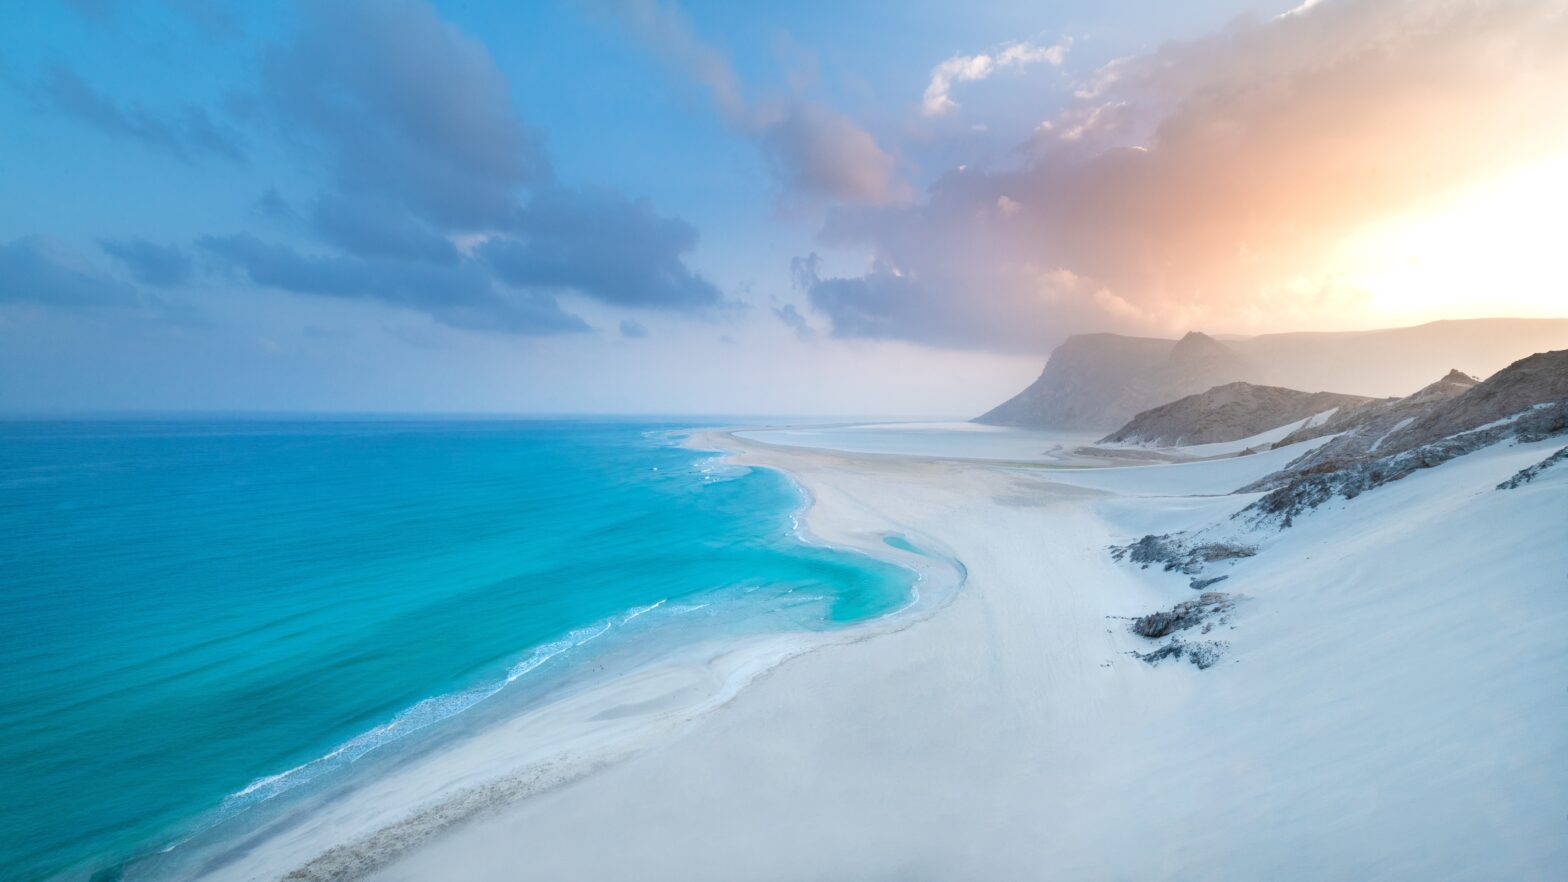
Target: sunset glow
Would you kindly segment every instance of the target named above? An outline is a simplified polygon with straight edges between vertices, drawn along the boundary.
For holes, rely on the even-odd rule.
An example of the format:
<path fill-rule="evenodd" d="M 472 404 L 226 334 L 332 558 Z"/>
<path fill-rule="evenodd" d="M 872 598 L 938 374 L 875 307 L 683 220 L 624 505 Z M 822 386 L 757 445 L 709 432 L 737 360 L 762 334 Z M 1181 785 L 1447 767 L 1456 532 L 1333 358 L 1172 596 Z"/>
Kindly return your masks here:
<path fill-rule="evenodd" d="M 1344 268 L 1337 283 L 1367 296 L 1364 307 L 1372 323 L 1490 315 L 1559 316 L 1568 310 L 1568 276 L 1564 272 L 1564 206 L 1568 206 L 1568 157 L 1499 175 L 1428 208 L 1371 226 L 1350 237 L 1334 263 Z"/>

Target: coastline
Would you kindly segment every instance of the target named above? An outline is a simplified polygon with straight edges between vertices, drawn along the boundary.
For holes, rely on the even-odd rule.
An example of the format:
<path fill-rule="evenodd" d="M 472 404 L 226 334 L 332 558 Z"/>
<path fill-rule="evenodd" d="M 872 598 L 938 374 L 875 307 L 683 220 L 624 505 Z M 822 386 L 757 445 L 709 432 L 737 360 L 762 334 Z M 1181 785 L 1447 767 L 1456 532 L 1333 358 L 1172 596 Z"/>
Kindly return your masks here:
<path fill-rule="evenodd" d="M 980 572 L 990 583 L 1011 583 L 1037 562 L 1020 550 L 1033 538 L 1060 534 L 1036 548 L 1059 560 L 1058 575 L 1081 576 L 1086 563 L 1097 568 L 1107 536 L 1089 510 L 1106 492 L 1043 482 L 1039 464 L 882 453 L 855 453 L 779 445 L 726 433 L 694 434 L 691 445 L 726 449 L 731 463 L 780 470 L 801 486 L 811 503 L 801 512 L 802 534 L 811 541 L 878 554 L 888 534 L 910 535 L 958 563 L 968 577 L 966 588 L 899 622 L 906 611 L 875 621 L 858 639 L 826 642 L 777 665 L 678 737 L 652 739 L 645 749 L 569 784 L 509 804 L 369 874 L 374 879 L 424 879 L 444 872 L 481 878 L 507 878 L 520 855 L 558 836 L 573 845 L 565 852 L 544 846 L 558 864 L 533 868 L 537 876 L 679 878 L 799 878 L 821 875 L 817 864 L 793 865 L 760 840 L 787 848 L 799 812 L 835 814 L 861 801 L 802 793 L 788 781 L 855 781 L 876 765 L 833 744 L 836 723 L 858 728 L 875 723 L 865 734 L 878 743 L 889 735 L 878 727 L 901 717 L 900 735 L 938 741 L 930 749 L 905 751 L 891 766 L 901 785 L 924 790 L 944 764 L 926 761 L 992 742 L 981 733 L 995 721 L 999 693 L 1015 693 L 1039 711 L 1039 690 L 1023 685 L 1087 647 L 1096 660 L 1079 671 L 1092 692 L 1135 643 L 1127 634 L 1103 626 L 1107 614 L 1133 614 L 1155 598 L 1136 578 L 1124 578 L 1103 598 L 1007 594 L 1021 606 L 1000 611 L 990 591 L 977 598 L 969 548 L 980 550 Z M 670 841 L 692 851 L 685 857 L 642 840 L 658 859 L 603 863 L 585 852 L 615 851 L 611 838 L 563 828 L 588 805 L 635 813 L 639 821 L 617 819 L 606 826 L 618 836 L 642 827 L 722 830 L 698 843 Z M 723 805 L 741 792 L 786 795 L 766 808 L 749 803 L 734 819 L 704 813 L 708 807 Z M 680 808 L 662 820 L 643 814 L 687 780 L 701 786 L 681 793 Z M 828 862 L 848 878 L 877 877 L 873 866 L 857 867 L 852 853 L 835 851 Z M 959 775 L 940 788 L 952 794 L 955 810 L 971 810 Z M 912 690 L 878 709 L 877 683 Z M 1077 739 L 1061 756 L 1066 763 L 1094 750 L 1092 742 Z M 527 847 L 502 845 L 502 840 L 543 823 Z M 705 863 L 707 847 L 725 842 L 732 862 Z M 968 690 L 973 698 L 966 709 L 953 714 L 949 699 Z M 1070 615 L 1051 623 L 1055 600 L 1071 599 Z M 768 768 L 781 754 L 799 765 L 782 775 Z M 863 819 L 839 815 L 833 825 L 847 832 L 863 825 Z M 765 873 L 743 856 L 748 848 L 767 855 Z M 934 686 L 945 699 L 927 702 L 914 696 Z M 956 662 L 946 676 L 933 677 L 932 664 Z M 1011 524 L 994 516 L 1001 509 L 1022 515 Z M 909 716 L 921 704 L 938 716 Z M 726 798 L 709 801 L 704 790 L 722 790 Z M 984 549 L 1000 538 L 1008 547 Z"/>
<path fill-rule="evenodd" d="M 1235 564 L 1228 585 L 1239 597 L 1223 663 L 1203 672 L 1185 663 L 1153 666 L 1131 656 L 1149 645 L 1125 621 L 1194 596 L 1185 577 L 1113 563 L 1106 548 L 1150 531 L 1187 530 L 1225 517 L 1251 497 L 1224 495 L 1293 451 L 1183 464 L 1085 469 L 834 452 L 696 433 L 689 444 L 729 448 L 731 462 L 785 471 L 808 495 L 797 529 L 810 541 L 897 556 L 884 537 L 904 535 L 963 566 L 964 590 L 805 645 L 787 636 L 741 648 L 692 647 L 689 655 L 584 688 L 545 708 L 487 726 L 240 850 L 207 879 L 620 878 L 698 880 L 836 878 L 1402 878 L 1448 876 L 1544 879 L 1568 857 L 1568 796 L 1560 791 L 1568 711 L 1553 673 L 1568 673 L 1568 654 L 1557 637 L 1568 624 L 1553 575 L 1568 567 L 1568 546 L 1541 547 L 1532 535 L 1469 539 L 1515 505 L 1538 519 L 1552 515 L 1552 485 L 1509 496 L 1490 488 L 1547 453 L 1541 444 L 1493 448 L 1401 481 L 1281 534 L 1262 555 Z M 1466 564 L 1493 577 L 1484 596 L 1449 578 L 1430 547 L 1466 548 Z"/>
<path fill-rule="evenodd" d="M 881 540 L 886 536 L 910 539 L 897 525 L 856 538 L 824 537 L 812 524 L 817 498 L 797 474 L 776 468 L 796 488 L 802 503 L 791 515 L 793 531 L 801 543 L 868 555 L 914 572 L 910 602 L 892 611 L 834 629 L 709 637 L 618 666 L 599 664 L 577 672 L 542 703 L 520 709 L 478 706 L 449 721 L 403 757 L 376 757 L 366 770 L 348 770 L 324 800 L 316 794 L 251 807 L 252 817 L 234 817 L 230 828 L 204 830 L 129 868 L 128 879 L 342 879 L 363 877 L 448 828 L 589 775 L 673 736 L 734 699 L 748 686 L 791 658 L 831 645 L 857 642 L 911 625 L 949 600 L 964 580 L 962 565 L 940 553 L 925 536 L 905 548 Z M 745 461 L 742 447 L 724 430 L 693 429 L 678 446 L 719 454 L 719 464 L 773 468 L 763 463 Z"/>
<path fill-rule="evenodd" d="M 1152 529 L 1182 530 L 1226 517 L 1252 497 L 1223 495 L 1286 452 L 1177 465 L 1055 470 L 747 445 L 739 461 L 787 470 L 814 494 L 808 525 L 827 541 L 861 542 L 891 522 L 934 537 L 968 569 L 965 588 L 933 614 L 877 638 L 824 646 L 775 667 L 698 724 L 565 786 L 511 803 L 422 845 L 369 876 L 379 882 L 435 879 L 634 878 L 650 880 L 1060 878 L 1550 878 L 1568 855 L 1565 741 L 1568 713 L 1557 674 L 1568 673 L 1568 654 L 1558 636 L 1568 624 L 1558 585 L 1568 547 L 1543 547 L 1531 533 L 1468 540 L 1509 513 L 1549 520 L 1561 487 L 1536 487 L 1528 497 L 1492 491 L 1496 483 L 1550 452 L 1550 443 L 1493 448 L 1401 481 L 1296 527 L 1230 571 L 1238 603 L 1223 663 L 1202 671 L 1186 663 L 1151 665 L 1130 656 L 1150 644 L 1128 631 L 1126 620 L 1195 596 L 1183 576 L 1113 563 L 1106 548 Z M 1474 571 L 1491 574 L 1485 595 L 1443 574 L 1453 566 L 1430 548 L 1461 548 Z"/>

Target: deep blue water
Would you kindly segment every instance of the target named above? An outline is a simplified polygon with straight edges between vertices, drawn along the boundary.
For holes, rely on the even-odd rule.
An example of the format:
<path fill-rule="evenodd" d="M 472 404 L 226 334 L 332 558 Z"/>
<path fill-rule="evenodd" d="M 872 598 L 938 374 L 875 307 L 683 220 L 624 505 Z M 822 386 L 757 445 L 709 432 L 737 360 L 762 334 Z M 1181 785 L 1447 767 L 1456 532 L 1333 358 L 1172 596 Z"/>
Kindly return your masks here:
<path fill-rule="evenodd" d="M 670 426 L 631 422 L 119 421 L 0 424 L 0 768 L 8 809 L 0 815 L 0 877 L 29 879 L 114 865 L 358 760 L 509 688 L 547 678 L 632 629 L 678 639 L 686 622 L 726 615 L 750 628 L 828 628 L 887 612 L 907 598 L 909 573 L 871 558 L 803 544 L 792 533 L 791 515 L 802 502 L 786 478 L 766 470 L 723 470 L 712 455 L 675 447 Z"/>

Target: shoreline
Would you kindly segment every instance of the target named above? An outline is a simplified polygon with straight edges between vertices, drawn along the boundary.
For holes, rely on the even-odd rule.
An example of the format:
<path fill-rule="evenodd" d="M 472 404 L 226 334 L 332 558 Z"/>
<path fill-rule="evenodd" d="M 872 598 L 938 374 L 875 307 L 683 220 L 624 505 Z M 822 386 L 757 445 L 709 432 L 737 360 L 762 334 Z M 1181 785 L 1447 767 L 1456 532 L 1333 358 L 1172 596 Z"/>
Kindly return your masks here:
<path fill-rule="evenodd" d="M 799 531 L 806 541 L 886 557 L 890 551 L 883 539 L 889 535 L 902 535 L 958 567 L 966 586 L 973 575 L 964 551 L 954 548 L 929 517 L 905 518 L 910 513 L 932 513 L 953 506 L 968 516 L 972 503 L 991 503 L 990 493 L 1002 493 L 1005 505 L 1031 508 L 1022 495 L 1045 485 L 1038 476 L 1052 470 L 1048 463 L 797 447 L 732 434 L 735 430 L 695 431 L 686 444 L 725 451 L 726 462 L 780 471 L 799 487 L 808 503 L 799 513 Z M 846 655 L 864 656 L 893 640 L 912 639 L 924 646 L 949 642 L 945 637 L 914 638 L 944 622 L 953 606 L 971 597 L 966 587 L 857 625 L 845 639 L 829 640 L 779 659 L 748 684 L 675 737 L 661 738 L 595 773 L 499 807 L 496 812 L 459 827 L 426 848 L 416 848 L 367 876 L 374 879 L 424 879 L 444 871 L 456 849 L 467 852 L 467 839 L 519 816 L 550 812 L 544 806 L 582 787 L 617 788 L 603 782 L 635 765 L 647 768 L 652 756 L 670 751 L 702 753 L 691 746 L 694 738 L 733 724 L 734 719 L 761 706 L 787 714 L 790 702 L 777 700 L 780 692 L 798 700 L 799 688 L 784 683 L 804 679 L 824 686 L 846 662 Z M 1042 508 L 1069 512 L 1080 530 L 1090 526 L 1084 503 L 1107 496 L 1103 490 L 1062 486 L 1050 490 Z M 889 507 L 884 495 L 902 489 L 937 492 L 946 498 L 942 506 L 927 506 L 913 500 Z M 1107 631 L 1098 653 L 1113 660 L 1131 645 L 1124 636 Z M 1106 609 L 1096 603 L 1057 628 L 1081 628 L 1084 622 L 1102 622 Z M 1112 606 L 1129 614 L 1148 601 L 1148 594 L 1135 586 Z M 484 877 L 508 878 L 508 871 L 501 864 L 463 867 Z M 907 686 L 919 683 L 918 674 L 890 678 Z M 1059 471 L 1092 471 L 1092 467 L 1063 466 Z M 966 517 L 967 526 L 983 526 L 983 518 Z M 756 735 L 757 727 L 745 721 L 739 726 Z M 650 878 L 684 878 L 688 867 L 679 876 L 654 874 Z M 1099 547 L 1099 535 L 1094 539 L 1077 547 Z M 764 875 L 768 878 L 799 878 L 793 875 Z M 970 726 L 985 718 L 972 713 Z M 625 877 L 628 867 L 608 875 Z M 802 668 L 815 669 L 801 678 Z"/>
<path fill-rule="evenodd" d="M 719 464 L 778 471 L 796 490 L 802 502 L 790 515 L 795 540 L 809 545 L 870 556 L 913 572 L 909 601 L 895 610 L 837 628 L 701 638 L 620 669 L 577 672 L 540 703 L 517 711 L 476 705 L 436 724 L 442 731 L 416 734 L 428 743 L 402 745 L 412 756 L 377 759 L 371 770 L 397 782 L 393 788 L 407 802 L 388 811 L 381 802 L 386 783 L 343 768 L 347 780 L 335 782 L 324 806 L 314 793 L 294 794 L 304 805 L 258 803 L 128 865 L 128 879 L 346 879 L 363 877 L 431 837 L 475 817 L 579 779 L 631 755 L 722 708 L 753 683 L 791 659 L 832 645 L 854 643 L 908 627 L 938 609 L 963 585 L 963 564 L 930 547 L 935 542 L 892 525 L 888 535 L 916 540 L 909 550 L 867 536 L 862 540 L 824 537 L 811 523 L 817 497 L 797 473 L 765 463 L 746 461 L 747 445 L 728 430 L 693 429 L 676 446 L 716 454 Z M 518 751 L 513 735 L 554 726 L 561 731 L 539 740 L 539 749 Z M 441 785 L 437 778 L 461 781 L 463 786 Z M 419 797 L 420 788 L 438 795 Z M 301 861 L 301 849 L 315 855 Z"/>
<path fill-rule="evenodd" d="M 877 638 L 821 647 L 775 667 L 699 723 L 579 780 L 501 807 L 413 850 L 369 876 L 377 882 L 598 878 L 714 882 L 722 880 L 1036 878 L 1549 878 L 1568 856 L 1568 795 L 1555 785 L 1568 775 L 1568 704 L 1560 701 L 1568 611 L 1559 599 L 1568 546 L 1541 546 L 1539 532 L 1498 533 L 1499 522 L 1546 523 L 1559 508 L 1563 483 L 1501 493 L 1494 485 L 1556 448 L 1546 443 L 1483 450 L 1308 517 L 1226 571 L 1237 608 L 1210 638 L 1226 644 L 1222 660 L 1204 671 L 1184 661 L 1149 664 L 1132 655 L 1153 645 L 1130 631 L 1127 620 L 1196 597 L 1184 575 L 1114 563 L 1107 547 L 1149 533 L 1189 529 L 1222 520 L 1254 497 L 1227 494 L 1298 450 L 1165 466 L 1053 470 L 754 446 L 742 460 L 788 470 L 813 492 L 812 531 L 831 541 L 873 534 L 891 520 L 939 540 L 969 570 L 965 588 L 932 615 Z M 1433 548 L 1462 549 L 1464 565 L 1492 577 L 1477 591 Z"/>
<path fill-rule="evenodd" d="M 902 534 L 959 563 L 966 581 L 923 615 L 886 615 L 804 649 L 781 635 L 768 646 L 703 650 L 592 687 L 541 710 L 470 733 L 421 765 L 369 781 L 352 803 L 394 802 L 419 813 L 403 828 L 342 811 L 301 820 L 208 879 L 371 879 L 377 881 L 619 878 L 689 882 L 818 878 L 1436 878 L 1545 878 L 1568 857 L 1568 795 L 1553 785 L 1568 774 L 1568 713 L 1557 674 L 1568 673 L 1567 616 L 1555 575 L 1568 566 L 1568 548 L 1497 524 L 1550 522 L 1564 478 L 1502 493 L 1494 485 L 1550 452 L 1551 442 L 1492 447 L 1317 512 L 1226 569 L 1236 611 L 1210 639 L 1224 644 L 1220 662 L 1203 671 L 1181 660 L 1153 665 L 1134 656 L 1152 644 L 1128 629 L 1128 620 L 1194 597 L 1185 576 L 1113 562 L 1108 545 L 1221 521 L 1252 498 L 1228 493 L 1295 451 L 1168 465 L 1072 469 L 790 448 L 737 438 L 736 464 L 782 470 L 807 491 L 796 529 L 813 542 L 895 555 L 884 537 Z M 1448 577 L 1454 564 L 1432 548 L 1461 549 L 1464 566 L 1491 576 L 1484 592 Z M 556 733 L 567 755 L 518 752 L 538 732 Z M 474 794 L 467 802 L 418 800 L 455 779 Z M 299 855 L 321 853 L 312 842 L 339 846 L 297 873 Z M 344 828 L 381 831 L 345 844 Z"/>

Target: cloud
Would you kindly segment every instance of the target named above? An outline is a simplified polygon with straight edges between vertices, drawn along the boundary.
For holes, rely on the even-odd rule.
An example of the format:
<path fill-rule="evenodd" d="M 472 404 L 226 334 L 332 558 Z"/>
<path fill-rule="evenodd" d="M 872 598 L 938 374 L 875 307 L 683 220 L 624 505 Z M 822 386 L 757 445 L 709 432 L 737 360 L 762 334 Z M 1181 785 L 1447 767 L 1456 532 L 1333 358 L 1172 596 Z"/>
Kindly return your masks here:
<path fill-rule="evenodd" d="M 810 197 L 848 202 L 877 204 L 892 199 L 899 191 L 892 157 L 880 148 L 873 137 L 842 115 L 821 104 L 797 103 L 788 107 L 780 117 L 759 127 L 755 136 L 759 147 L 778 181 L 789 191 Z"/>
<path fill-rule="evenodd" d="M 27 302 L 56 307 L 138 306 L 140 299 L 135 287 L 102 275 L 65 252 L 37 238 L 23 238 L 0 244 L 0 304 Z"/>
<path fill-rule="evenodd" d="M 776 307 L 772 310 L 774 315 L 787 327 L 791 329 L 799 340 L 803 342 L 808 342 L 815 339 L 817 333 L 811 327 L 804 316 L 799 312 L 793 304 L 786 304 L 781 307 Z"/>
<path fill-rule="evenodd" d="M 300 212 L 270 189 L 251 212 L 315 237 L 303 250 L 246 234 L 207 236 L 198 245 L 223 266 L 263 286 L 308 295 L 356 298 L 419 310 L 446 324 L 527 334 L 585 331 L 589 325 L 560 305 L 557 295 L 581 296 L 612 305 L 696 313 L 721 304 L 719 289 L 684 263 L 699 238 L 694 226 L 658 213 L 652 205 L 603 189 L 565 187 L 556 183 L 541 135 L 525 124 L 513 107 L 509 85 L 483 44 L 444 21 L 430 5 L 412 0 L 334 0 L 304 5 L 300 30 L 262 55 L 263 85 L 255 104 L 287 129 L 308 156 L 325 158 L 320 192 Z"/>
<path fill-rule="evenodd" d="M 104 251 L 126 266 L 140 283 L 157 286 L 168 286 L 181 284 L 191 276 L 191 262 L 182 252 L 175 248 L 157 245 L 139 238 L 124 240 L 102 240 L 99 244 Z"/>
<path fill-rule="evenodd" d="M 818 253 L 812 252 L 805 256 L 797 256 L 792 258 L 789 265 L 792 285 L 799 290 L 807 291 L 819 280 L 822 260 Z"/>
<path fill-rule="evenodd" d="M 1039 351 L 1071 333 L 1098 330 L 1167 333 L 1188 326 L 1270 327 L 1316 310 L 1334 283 L 1332 256 L 1348 234 L 1389 217 L 1423 210 L 1457 189 L 1568 150 L 1568 119 L 1559 110 L 1568 86 L 1568 12 L 1549 0 L 1527 0 L 1499 7 L 1457 0 L 1323 1 L 1277 20 L 1242 19 L 1217 32 L 1106 65 L 1080 87 L 1077 101 L 1023 146 L 1012 168 L 960 168 L 942 176 L 918 205 L 836 209 L 821 232 L 824 243 L 870 251 L 876 264 L 861 276 L 817 280 L 808 290 L 811 304 L 831 318 L 835 335 L 901 338 L 945 346 Z"/>
<path fill-rule="evenodd" d="M 520 188 L 552 180 L 540 135 L 524 125 L 512 108 L 509 85 L 483 45 L 440 18 L 432 6 L 410 0 L 304 3 L 304 22 L 295 40 L 266 52 L 262 64 L 267 100 L 282 120 L 323 149 L 331 165 L 333 187 L 347 199 L 365 195 L 444 228 L 478 229 L 512 224 Z"/>
<path fill-rule="evenodd" d="M 623 319 L 619 324 L 619 329 L 622 336 L 629 339 L 640 339 L 649 337 L 649 331 L 645 326 L 635 320 L 627 319 Z"/>
<path fill-rule="evenodd" d="M 479 248 L 480 257 L 507 283 L 521 288 L 571 291 L 611 305 L 691 311 L 717 306 L 723 298 L 717 288 L 684 265 L 681 257 L 697 243 L 697 230 L 682 220 L 658 216 L 647 201 L 633 202 L 607 190 L 579 191 L 554 188 L 538 193 L 527 206 L 516 238 L 492 238 Z"/>
<path fill-rule="evenodd" d="M 591 330 L 581 318 L 563 311 L 555 298 L 541 292 L 503 292 L 473 263 L 444 266 L 405 261 L 302 254 L 291 247 L 265 242 L 247 233 L 222 237 L 203 237 L 197 245 L 258 285 L 296 293 L 374 301 L 424 312 L 443 323 L 457 327 L 539 335 Z"/>
<path fill-rule="evenodd" d="M 658 0 L 612 0 L 605 5 L 627 28 L 668 63 L 705 88 L 719 113 L 734 124 L 744 125 L 750 112 L 741 81 L 723 52 L 701 40 L 677 4 Z"/>
<path fill-rule="evenodd" d="M 986 79 L 999 69 L 1045 63 L 1058 68 L 1063 62 L 1072 42 L 1068 38 L 1049 46 L 1041 46 L 1026 42 L 1015 42 L 1004 44 L 986 52 L 968 56 L 955 55 L 933 68 L 929 83 L 922 97 L 922 114 L 928 116 L 944 115 L 957 109 L 959 105 L 951 98 L 952 87 L 959 82 L 970 82 Z"/>
<path fill-rule="evenodd" d="M 789 200 L 822 200 L 854 204 L 883 204 L 903 197 L 905 189 L 895 175 L 895 162 L 871 134 L 828 105 L 795 95 L 761 101 L 747 98 L 742 82 L 724 53 L 700 39 L 677 3 L 654 0 L 624 0 L 609 4 L 619 20 L 668 64 L 704 88 L 717 111 L 730 127 L 754 143 Z"/>
<path fill-rule="evenodd" d="M 348 198 L 337 192 L 327 192 L 318 199 L 312 218 L 315 227 L 327 241 L 355 255 L 373 257 L 390 256 L 451 265 L 459 260 L 459 252 L 450 240 L 399 207 L 367 194 L 358 198 Z"/>
<path fill-rule="evenodd" d="M 213 156 L 236 162 L 245 160 L 238 134 L 227 127 L 213 121 L 204 108 L 188 104 L 172 115 L 157 115 L 139 107 L 123 108 L 109 97 L 97 91 L 68 68 L 57 66 L 50 70 L 39 87 L 39 95 L 53 107 L 108 134 L 129 139 L 183 161 L 191 161 L 202 156 Z"/>
<path fill-rule="evenodd" d="M 811 307 L 832 320 L 832 337 L 914 341 L 949 348 L 986 348 L 1027 349 L 1047 333 L 1050 325 L 1024 303 L 1007 296 L 953 297 L 949 281 L 912 276 L 880 260 L 868 272 L 859 276 L 818 277 L 815 264 L 801 269 L 796 283 L 805 290 Z"/>

